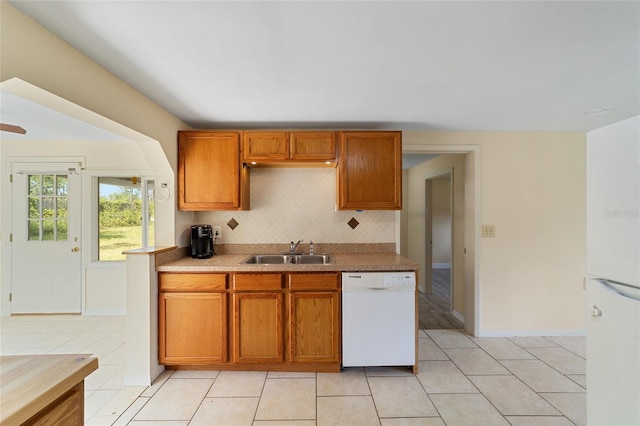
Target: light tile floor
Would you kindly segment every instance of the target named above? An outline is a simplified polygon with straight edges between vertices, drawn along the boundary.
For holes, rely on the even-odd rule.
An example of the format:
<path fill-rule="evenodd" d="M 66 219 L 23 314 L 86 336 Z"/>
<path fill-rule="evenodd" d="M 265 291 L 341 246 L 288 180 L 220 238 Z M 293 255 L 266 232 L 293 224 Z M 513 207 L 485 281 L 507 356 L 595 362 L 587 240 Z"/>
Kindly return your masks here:
<path fill-rule="evenodd" d="M 149 387 L 122 387 L 125 358 L 125 316 L 16 316 L 0 318 L 0 354 L 91 353 L 99 358 L 100 368 L 85 380 L 85 416 L 87 425 L 177 426 L 184 425 L 287 425 L 449 425 L 586 425 L 586 390 L 585 355 L 586 341 L 584 337 L 473 338 L 457 330 L 420 330 L 420 373 L 414 376 L 407 368 L 349 368 L 339 373 L 298 373 L 199 371 L 166 371 Z"/>

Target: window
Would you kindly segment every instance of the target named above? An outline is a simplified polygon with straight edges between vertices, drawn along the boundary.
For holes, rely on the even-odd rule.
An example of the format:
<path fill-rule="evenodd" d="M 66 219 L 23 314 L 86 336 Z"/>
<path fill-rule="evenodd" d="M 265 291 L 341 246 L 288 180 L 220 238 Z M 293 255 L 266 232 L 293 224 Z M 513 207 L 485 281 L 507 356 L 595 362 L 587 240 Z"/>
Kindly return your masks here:
<path fill-rule="evenodd" d="M 67 241 L 68 235 L 68 176 L 53 174 L 29 174 L 28 179 L 28 202 L 29 206 L 28 225 L 28 241 Z"/>
<path fill-rule="evenodd" d="M 153 190 L 153 181 L 136 178 L 112 177 L 98 177 L 98 261 L 124 261 L 126 256 L 121 253 L 127 250 L 153 245 L 154 237 L 153 219 L 154 215 Z"/>

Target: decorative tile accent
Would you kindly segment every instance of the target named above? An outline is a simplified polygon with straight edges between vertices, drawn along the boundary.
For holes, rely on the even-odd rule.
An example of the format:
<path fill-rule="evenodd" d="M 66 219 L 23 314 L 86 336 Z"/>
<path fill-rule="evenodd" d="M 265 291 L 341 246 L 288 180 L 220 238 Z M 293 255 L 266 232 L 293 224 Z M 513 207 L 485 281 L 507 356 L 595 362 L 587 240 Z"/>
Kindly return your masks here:
<path fill-rule="evenodd" d="M 232 230 L 236 230 L 235 229 L 239 224 L 236 220 L 232 218 L 228 223 L 227 221 L 227 226 Z"/>
<path fill-rule="evenodd" d="M 359 223 L 356 219 L 352 217 L 347 223 L 352 229 L 355 229 L 359 224 Z"/>

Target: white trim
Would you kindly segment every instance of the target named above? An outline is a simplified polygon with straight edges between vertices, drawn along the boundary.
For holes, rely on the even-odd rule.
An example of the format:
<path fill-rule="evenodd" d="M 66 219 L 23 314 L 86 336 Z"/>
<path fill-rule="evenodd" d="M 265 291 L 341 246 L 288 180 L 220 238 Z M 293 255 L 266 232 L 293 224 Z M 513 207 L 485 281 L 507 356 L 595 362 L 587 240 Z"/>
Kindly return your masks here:
<path fill-rule="evenodd" d="M 450 269 L 452 268 L 452 264 L 450 263 L 432 263 L 432 269 Z"/>
<path fill-rule="evenodd" d="M 474 212 L 473 221 L 475 226 L 473 230 L 475 251 L 474 252 L 474 278 L 472 283 L 466 283 L 472 285 L 473 304 L 472 309 L 466 308 L 466 312 L 470 312 L 473 317 L 473 330 L 468 330 L 475 336 L 481 336 L 481 327 L 480 320 L 481 316 L 480 295 L 481 286 L 480 273 L 481 243 L 479 228 L 481 222 L 481 171 L 481 145 L 452 144 L 450 145 L 403 145 L 403 154 L 419 153 L 456 154 L 454 153 L 474 154 L 474 173 L 473 177 L 474 183 Z"/>
<path fill-rule="evenodd" d="M 85 310 L 84 315 L 89 316 L 126 316 L 126 310 L 122 309 L 86 309 L 85 307 Z"/>
<path fill-rule="evenodd" d="M 586 336 L 586 332 L 585 329 L 579 329 L 575 330 L 515 330 L 493 331 L 482 332 L 478 337 L 533 337 L 556 336 Z"/>
<path fill-rule="evenodd" d="M 452 316 L 464 324 L 464 315 L 459 312 L 455 310 L 452 310 Z"/>
<path fill-rule="evenodd" d="M 123 387 L 134 386 L 144 386 L 146 387 L 151 386 L 152 382 L 165 370 L 164 366 L 160 366 L 161 368 L 157 369 L 154 373 L 152 378 L 152 375 L 125 375 L 123 381 Z"/>

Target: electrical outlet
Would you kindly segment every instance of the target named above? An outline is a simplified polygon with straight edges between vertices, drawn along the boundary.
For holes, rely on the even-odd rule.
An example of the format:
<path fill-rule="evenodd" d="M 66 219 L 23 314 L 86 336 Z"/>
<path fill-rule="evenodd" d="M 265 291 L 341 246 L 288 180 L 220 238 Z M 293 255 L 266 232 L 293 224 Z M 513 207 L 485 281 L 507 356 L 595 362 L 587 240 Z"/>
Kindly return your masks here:
<path fill-rule="evenodd" d="M 482 225 L 481 230 L 481 234 L 482 238 L 495 238 L 495 226 L 493 225 Z"/>
<path fill-rule="evenodd" d="M 212 226 L 213 236 L 214 234 L 214 239 L 218 240 L 223 238 L 222 237 L 221 226 Z"/>

